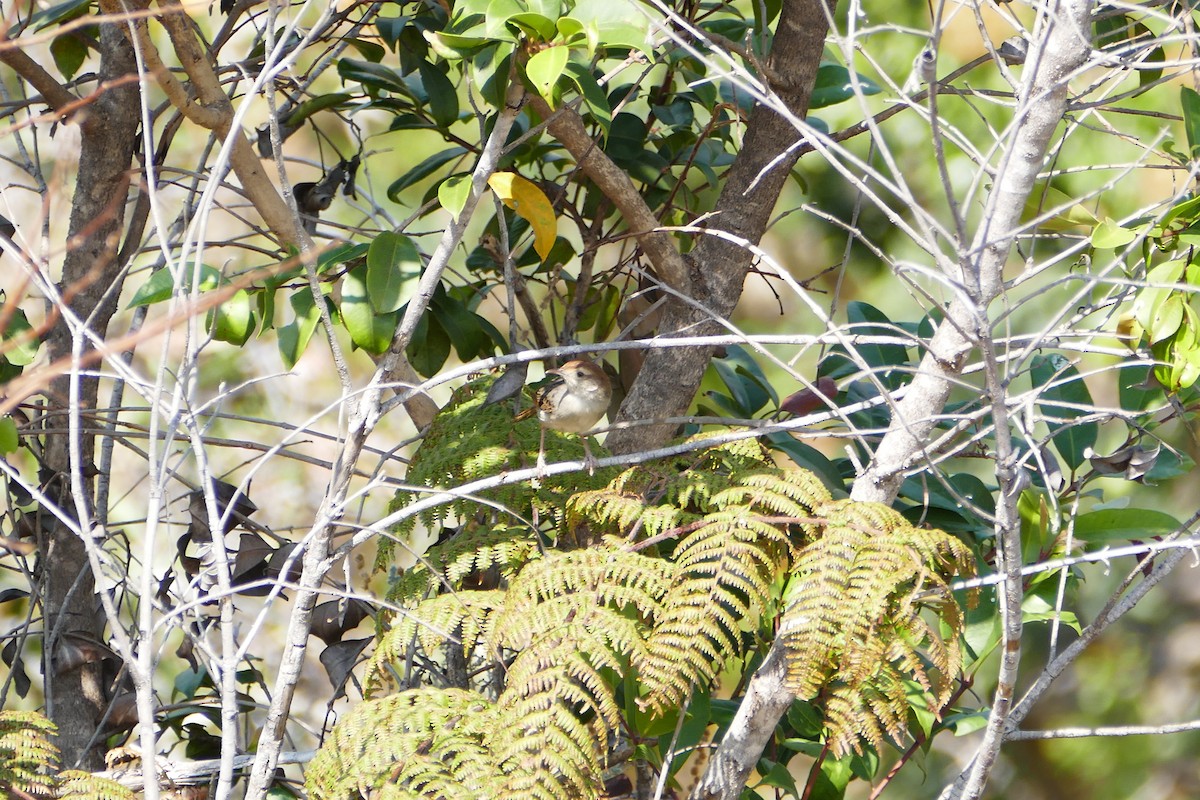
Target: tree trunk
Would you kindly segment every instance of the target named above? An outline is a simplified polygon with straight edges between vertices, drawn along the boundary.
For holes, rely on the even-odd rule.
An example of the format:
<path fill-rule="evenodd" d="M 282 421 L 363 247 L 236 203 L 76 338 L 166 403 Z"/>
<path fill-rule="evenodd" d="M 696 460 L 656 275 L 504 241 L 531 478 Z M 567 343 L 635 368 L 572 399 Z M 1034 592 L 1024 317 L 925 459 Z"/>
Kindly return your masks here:
<path fill-rule="evenodd" d="M 784 153 L 800 136 L 791 122 L 762 104 L 756 106 L 748 123 L 743 148 L 729 170 L 709 227 L 755 245 L 760 241 L 782 189 L 799 156 Z M 729 317 L 738 303 L 754 255 L 743 245 L 712 235 L 701 235 L 690 256 L 695 297 L 704 310 L 679 300 L 669 301 L 659 331 L 660 336 L 684 335 L 693 336 L 726 332 L 720 321 Z M 766 72 L 779 78 L 770 87 L 792 114 L 801 119 L 807 114 L 835 2 L 828 0 L 785 0 Z M 618 416 L 618 422 L 681 415 L 688 410 L 712 355 L 711 347 L 651 350 Z M 662 446 L 674 433 L 674 425 L 652 425 L 613 430 L 605 443 L 615 453 L 628 453 Z"/>
<path fill-rule="evenodd" d="M 132 47 L 117 25 L 100 25 L 99 97 L 78 117 L 82 135 L 81 157 L 69 228 L 70 237 L 59 290 L 68 313 L 102 338 L 116 308 L 122 280 L 117 257 L 140 118 L 139 85 L 134 81 L 111 88 L 105 85 L 137 71 Z M 63 765 L 94 769 L 103 765 L 102 741 L 92 742 L 108 701 L 102 666 L 91 643 L 104 643 L 104 619 L 95 595 L 94 581 L 83 540 L 65 525 L 57 524 L 40 533 L 39 562 L 45 608 L 44 674 L 48 715 L 58 727 Z M 82 435 L 76 459 L 72 457 L 65 416 L 51 413 L 49 424 L 59 432 L 45 437 L 45 467 L 53 477 L 49 493 L 59 507 L 76 520 L 81 515 L 72 488 L 72 477 L 81 484 L 85 514 L 91 517 L 92 479 L 90 468 L 95 441 Z M 86 412 L 96 407 L 97 380 L 68 374 L 51 383 L 47 410 Z M 47 354 L 51 362 L 72 353 L 73 334 L 70 323 L 61 316 L 48 335 Z M 79 664 L 74 654 L 81 654 L 88 663 Z M 72 399 L 72 380 L 79 383 Z"/>

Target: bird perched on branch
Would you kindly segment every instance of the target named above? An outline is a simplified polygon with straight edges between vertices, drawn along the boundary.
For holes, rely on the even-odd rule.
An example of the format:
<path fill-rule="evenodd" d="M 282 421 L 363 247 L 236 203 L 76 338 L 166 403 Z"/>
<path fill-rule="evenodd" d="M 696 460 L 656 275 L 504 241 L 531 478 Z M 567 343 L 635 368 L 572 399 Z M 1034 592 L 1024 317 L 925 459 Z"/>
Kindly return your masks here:
<path fill-rule="evenodd" d="M 601 367 L 591 361 L 573 360 L 556 369 L 547 370 L 548 374 L 556 376 L 557 380 L 539 390 L 535 398 L 534 406 L 519 413 L 513 421 L 519 422 L 536 414 L 542 426 L 538 460 L 539 473 L 545 468 L 544 440 L 546 428 L 580 435 L 585 451 L 585 460 L 590 474 L 594 474 L 595 460 L 591 453 L 585 433 L 595 426 L 607 411 L 611 396 L 611 383 Z"/>

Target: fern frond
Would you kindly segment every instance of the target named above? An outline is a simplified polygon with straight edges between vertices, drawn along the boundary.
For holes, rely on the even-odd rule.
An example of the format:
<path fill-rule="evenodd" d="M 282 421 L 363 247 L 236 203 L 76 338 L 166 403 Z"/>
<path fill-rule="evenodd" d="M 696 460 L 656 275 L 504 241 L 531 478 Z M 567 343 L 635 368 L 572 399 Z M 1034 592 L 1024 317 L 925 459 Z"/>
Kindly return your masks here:
<path fill-rule="evenodd" d="M 53 723 L 37 712 L 6 710 L 0 712 L 0 788 L 18 790 L 35 797 L 52 797 L 55 779 L 46 772 L 57 772 L 59 760 L 59 750 L 49 739 L 58 732 Z"/>
<path fill-rule="evenodd" d="M 604 670 L 623 672 L 628 662 L 644 661 L 645 621 L 658 614 L 673 572 L 668 562 L 613 548 L 596 548 L 553 554 L 526 567 L 510 586 L 505 610 L 495 619 L 492 647 L 519 653 L 508 669 L 506 688 L 496 703 L 500 722 L 508 731 L 520 732 L 501 742 L 500 761 L 513 775 L 503 796 L 528 798 L 596 798 L 602 784 L 599 777 L 610 736 L 619 728 L 621 713 Z"/>
<path fill-rule="evenodd" d="M 535 463 L 539 444 L 539 425 L 535 419 L 513 425 L 511 408 L 505 404 L 482 405 L 493 378 L 489 376 L 469 382 L 455 392 L 447 406 L 438 414 L 413 457 L 407 477 L 414 489 L 398 490 L 389 511 L 401 510 L 420 496 L 419 489 L 448 489 Z M 541 517 L 563 530 L 564 511 L 569 495 L 580 489 L 600 488 L 612 475 L 612 470 L 600 470 L 593 476 L 582 472 L 547 476 L 536 489 L 531 482 L 510 483 L 480 492 L 478 497 L 497 507 L 526 510 L 536 507 Z M 464 497 L 421 513 L 418 518 L 432 528 L 453 517 L 468 518 L 484 507 L 475 498 Z M 579 438 L 548 430 L 544 444 L 547 460 L 580 459 L 584 452 Z M 395 542 L 384 538 L 379 545 L 375 568 L 384 572 L 394 560 Z M 411 517 L 393 529 L 399 539 L 412 532 L 418 519 Z M 592 447 L 597 458 L 605 454 L 602 448 Z"/>
<path fill-rule="evenodd" d="M 825 707 L 830 746 L 838 756 L 859 748 L 862 740 L 879 747 L 886 738 L 899 739 L 908 715 L 908 686 L 914 681 L 928 696 L 928 704 L 936 709 L 945 703 L 961 665 L 961 650 L 952 644 L 962 630 L 962 614 L 949 592 L 949 582 L 954 576 L 973 574 L 973 558 L 965 545 L 941 531 L 914 528 L 898 513 L 882 505 L 839 500 L 816 510 L 828 522 L 824 535 L 802 551 L 793 568 L 794 577 L 779 634 L 787 646 L 788 686 L 806 700 L 826 691 Z M 929 609 L 951 634 L 945 641 L 921 613 Z"/>
<path fill-rule="evenodd" d="M 635 491 L 628 480 L 619 480 L 602 489 L 574 494 L 568 504 L 568 526 L 590 525 L 617 535 L 625 535 L 638 525 L 644 536 L 651 537 L 690 523 L 699 517 L 672 506 L 647 503 L 645 491 Z"/>
<path fill-rule="evenodd" d="M 657 711 L 679 705 L 694 684 L 707 684 L 715 677 L 729 656 L 739 651 L 743 625 L 752 624 L 762 614 L 772 581 L 785 564 L 789 546 L 785 530 L 735 511 L 720 511 L 705 516 L 707 523 L 687 536 L 675 549 L 676 578 L 664 603 L 665 608 L 647 643 L 648 659 L 639 671 L 649 692 L 642 702 Z"/>
<path fill-rule="evenodd" d="M 479 693 L 455 689 L 419 689 L 361 703 L 340 721 L 310 764 L 306 776 L 306 786 L 311 797 L 321 800 L 339 800 L 352 796 L 426 799 L 431 798 L 500 797 L 499 789 L 504 777 L 496 771 L 489 738 L 495 731 L 495 714 L 491 705 Z"/>
<path fill-rule="evenodd" d="M 524 525 L 512 525 L 501 522 L 481 525 L 473 522 L 464 526 L 444 542 L 430 547 L 421 561 L 390 582 L 386 598 L 389 602 L 404 604 L 450 588 L 461 588 L 467 576 L 497 569 L 500 578 L 510 579 L 522 565 L 537 556 L 538 550 L 535 533 Z"/>
<path fill-rule="evenodd" d="M 464 657 L 469 659 L 478 642 L 488 637 L 494 613 L 504 605 L 505 592 L 496 590 L 486 591 L 462 591 L 431 597 L 398 614 L 390 628 L 380 635 L 376 648 L 365 668 L 364 694 L 369 697 L 394 681 L 390 665 L 406 662 L 410 648 L 417 646 L 430 658 L 436 658 L 439 649 L 457 642 Z"/>
<path fill-rule="evenodd" d="M 87 772 L 76 770 L 67 770 L 58 775 L 60 783 L 57 792 L 57 800 L 136 800 L 134 792 L 113 780 L 97 776 Z"/>

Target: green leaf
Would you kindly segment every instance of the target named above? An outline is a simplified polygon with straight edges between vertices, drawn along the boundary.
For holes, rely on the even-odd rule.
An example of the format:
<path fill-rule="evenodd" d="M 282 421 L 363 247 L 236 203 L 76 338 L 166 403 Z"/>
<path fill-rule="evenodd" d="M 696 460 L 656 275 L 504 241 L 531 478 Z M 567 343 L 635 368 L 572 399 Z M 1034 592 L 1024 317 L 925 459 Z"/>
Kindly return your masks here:
<path fill-rule="evenodd" d="M 422 266 L 420 254 L 415 245 L 408 237 L 391 231 L 385 231 L 377 236 L 368 249 L 366 278 L 368 295 L 373 309 L 378 313 L 387 314 L 400 308 L 403 303 L 402 291 L 404 283 L 419 274 Z"/>
<path fill-rule="evenodd" d="M 399 17 L 376 17 L 376 27 L 381 37 L 389 49 L 395 51 L 404 29 L 411 20 L 406 16 Z"/>
<path fill-rule="evenodd" d="M 1077 539 L 1093 544 L 1117 541 L 1143 540 L 1170 535 L 1182 527 L 1176 518 L 1163 512 L 1151 509 L 1125 508 L 1114 508 L 1085 513 L 1078 516 L 1074 524 L 1074 534 Z"/>
<path fill-rule="evenodd" d="M 765 437 L 771 448 L 786 454 L 797 466 L 812 472 L 836 495 L 845 496 L 845 482 L 836 465 L 818 450 L 798 440 L 786 431 L 777 431 Z"/>
<path fill-rule="evenodd" d="M 1121 409 L 1127 411 L 1143 411 L 1154 405 L 1161 405 L 1164 401 L 1163 391 L 1161 386 L 1149 384 L 1150 367 L 1145 364 L 1121 368 L 1118 374 L 1119 401 Z"/>
<path fill-rule="evenodd" d="M 38 336 L 34 335 L 33 328 L 23 310 L 17 308 L 11 314 L 4 329 L 0 333 L 0 342 L 4 343 L 3 351 L 0 357 L 15 367 L 21 367 L 26 366 L 33 362 L 37 355 L 41 342 Z"/>
<path fill-rule="evenodd" d="M 367 267 L 363 265 L 348 272 L 343 282 L 340 312 L 343 323 L 355 346 L 374 354 L 381 354 L 387 350 L 399 319 L 398 312 L 382 314 L 376 313 L 369 299 L 367 284 Z"/>
<path fill-rule="evenodd" d="M 138 289 L 129 305 L 130 308 L 157 303 L 171 298 L 175 290 L 174 278 L 166 267 L 154 271 L 147 281 Z M 221 283 L 221 273 L 209 265 L 201 265 L 201 277 L 199 289 L 201 292 L 211 290 Z M 184 270 L 184 292 L 191 291 L 194 270 L 187 266 Z"/>
<path fill-rule="evenodd" d="M 1057 450 L 1069 467 L 1075 471 L 1085 460 L 1084 452 L 1095 445 L 1099 427 L 1097 422 L 1077 423 L 1072 421 L 1093 412 L 1094 405 L 1090 392 L 1076 368 L 1061 355 L 1054 354 L 1047 356 L 1035 356 L 1031 365 L 1031 378 L 1035 389 L 1040 389 L 1037 400 L 1040 411 L 1049 418 L 1046 422 Z"/>
<path fill-rule="evenodd" d="M 569 60 L 565 66 L 564 73 L 575 85 L 593 119 L 599 124 L 604 135 L 607 136 L 612 122 L 612 113 L 606 96 L 590 70 L 585 65 Z"/>
<path fill-rule="evenodd" d="M 338 74 L 344 81 L 351 80 L 356 81 L 368 89 L 383 90 L 411 97 L 412 93 L 402 76 L 395 69 L 376 63 L 348 58 L 341 58 L 338 63 Z"/>
<path fill-rule="evenodd" d="M 874 373 L 888 389 L 894 390 L 906 384 L 911 376 L 901 368 L 909 363 L 908 348 L 902 344 L 876 344 L 864 343 L 858 347 L 859 356 L 873 369 Z M 904 332 L 881 311 L 867 303 L 856 301 L 848 304 L 847 314 L 855 335 L 864 336 L 875 336 L 902 337 Z"/>
<path fill-rule="evenodd" d="M 1119 225 L 1110 218 L 1106 217 L 1094 230 L 1092 236 L 1092 245 L 1099 249 L 1113 249 L 1122 247 L 1134 241 L 1138 237 L 1135 232 Z"/>
<path fill-rule="evenodd" d="M 52 41 L 50 47 L 51 53 L 57 67 L 67 81 L 73 78 L 86 59 L 88 52 L 86 41 L 75 32 L 56 36 Z"/>
<path fill-rule="evenodd" d="M 277 340 L 281 357 L 287 369 L 291 370 L 303 355 L 320 321 L 320 311 L 313 299 L 312 292 L 306 287 L 294 292 L 289 300 L 296 318 L 290 323 L 279 328 L 277 332 Z"/>
<path fill-rule="evenodd" d="M 1165 340 L 1175 335 L 1180 329 L 1184 316 L 1184 298 L 1179 293 L 1171 292 L 1162 303 L 1158 304 L 1147 328 L 1149 341 L 1152 345 Z"/>
<path fill-rule="evenodd" d="M 552 40 L 557 32 L 556 22 L 541 13 L 527 12 L 515 14 L 507 19 L 510 26 L 515 25 L 530 38 L 535 41 L 548 42 Z"/>
<path fill-rule="evenodd" d="M 431 300 L 431 312 L 453 345 L 460 360 L 464 362 L 491 353 L 491 337 L 482 328 L 480 318 L 459 301 L 440 287 Z"/>
<path fill-rule="evenodd" d="M 474 85 L 478 87 L 482 98 L 495 107 L 502 107 L 508 89 L 509 69 L 515 48 L 514 44 L 503 43 L 479 50 L 471 59 L 471 68 Z"/>
<path fill-rule="evenodd" d="M 472 184 L 472 176 L 468 174 L 460 174 L 448 178 L 439 185 L 438 190 L 439 201 L 443 208 L 456 218 L 460 215 L 470 195 Z"/>
<path fill-rule="evenodd" d="M 463 60 L 472 56 L 475 51 L 491 43 L 490 39 L 482 37 L 459 35 L 442 32 L 425 31 L 423 35 L 433 51 L 435 55 L 448 61 Z"/>
<path fill-rule="evenodd" d="M 832 63 L 822 63 L 819 68 L 810 103 L 810 109 L 817 109 L 843 102 L 855 96 L 855 88 L 850 78 L 850 72 L 846 67 Z M 858 91 L 865 96 L 879 94 L 882 88 L 866 77 L 856 73 L 858 84 Z"/>
<path fill-rule="evenodd" d="M 375 42 L 357 38 L 351 38 L 348 41 L 362 56 L 370 62 L 376 63 L 381 62 L 387 52 L 383 46 Z"/>
<path fill-rule="evenodd" d="M 206 319 L 208 329 L 213 338 L 240 347 L 250 338 L 256 327 L 256 317 L 254 313 L 254 301 L 245 289 L 236 292 L 209 312 Z"/>
<path fill-rule="evenodd" d="M 760 379 L 752 377 L 756 371 L 762 377 L 761 370 L 741 347 L 732 346 L 727 349 L 727 357 L 712 360 L 714 367 L 731 394 L 739 409 L 741 416 L 749 418 L 766 405 L 772 398 L 778 405 L 778 400 L 773 391 L 765 388 L 766 384 L 765 376 Z"/>
<path fill-rule="evenodd" d="M 419 322 L 406 352 L 413 367 L 420 376 L 430 377 L 438 372 L 449 356 L 452 344 L 450 337 L 432 313 L 427 312 Z"/>
<path fill-rule="evenodd" d="M 443 128 L 447 128 L 458 120 L 459 112 L 459 105 L 457 91 L 453 84 L 445 74 L 435 67 L 427 62 L 422 62 L 419 67 L 419 74 L 428 99 L 430 113 L 438 125 Z"/>
<path fill-rule="evenodd" d="M 20 442 L 17 426 L 15 420 L 10 416 L 6 416 L 0 419 L 0 455 L 5 455 L 14 452 L 18 449 Z"/>
<path fill-rule="evenodd" d="M 517 0 L 492 0 L 488 4 L 485 16 L 484 35 L 489 39 L 512 42 L 517 42 L 518 36 L 508 27 L 508 20 L 513 16 L 521 13 L 525 10 Z"/>
<path fill-rule="evenodd" d="M 87 15 L 91 12 L 92 0 L 66 0 L 47 8 L 33 13 L 29 18 L 29 25 L 35 30 L 39 31 L 60 23 L 70 21 Z"/>
<path fill-rule="evenodd" d="M 323 273 L 333 267 L 364 257 L 369 249 L 369 243 L 351 244 L 347 242 L 343 242 L 319 254 L 316 268 L 318 273 Z"/>
<path fill-rule="evenodd" d="M 288 117 L 285 124 L 290 127 L 298 126 L 304 121 L 319 111 L 338 106 L 350 100 L 352 95 L 345 93 L 333 93 L 314 97 L 300 104 Z"/>
<path fill-rule="evenodd" d="M 399 202 L 400 192 L 432 174 L 449 162 L 459 158 L 468 153 L 465 148 L 457 146 L 440 152 L 429 157 L 391 184 L 387 191 L 388 198 L 394 202 Z"/>
<path fill-rule="evenodd" d="M 534 54 L 529 60 L 526 66 L 526 74 L 536 90 L 549 104 L 553 105 L 553 88 L 562 74 L 569 55 L 569 49 L 564 46 L 550 46 Z"/>
<path fill-rule="evenodd" d="M 586 32 L 584 24 L 578 20 L 568 16 L 558 18 L 556 26 L 560 39 L 569 45 L 579 38 L 586 38 Z M 588 51 L 589 59 L 594 55 L 594 51 Z"/>
<path fill-rule="evenodd" d="M 1200 95 L 1194 90 L 1186 86 L 1181 88 L 1180 100 L 1188 148 L 1189 156 L 1195 160 L 1200 153 L 1197 148 L 1200 147 Z"/>
<path fill-rule="evenodd" d="M 610 50 L 617 48 L 635 49 L 654 59 L 648 44 L 651 21 L 645 11 L 651 11 L 649 4 L 640 7 L 630 0 L 579 0 L 571 11 L 570 17 L 580 23 L 587 35 L 591 49 L 602 46 Z"/>
<path fill-rule="evenodd" d="M 798 796 L 799 793 L 794 780 L 785 764 L 764 759 L 759 764 L 760 772 L 763 765 L 769 765 L 768 769 L 762 773 L 760 785 L 770 786 L 775 788 L 782 789 L 793 796 Z"/>
<path fill-rule="evenodd" d="M 1159 308 L 1171 294 L 1177 290 L 1172 285 L 1179 282 L 1182 277 L 1186 264 L 1181 258 L 1161 264 L 1150 270 L 1145 279 L 1146 287 L 1140 290 L 1132 308 L 1132 312 L 1140 326 L 1147 331 L 1153 327 Z"/>

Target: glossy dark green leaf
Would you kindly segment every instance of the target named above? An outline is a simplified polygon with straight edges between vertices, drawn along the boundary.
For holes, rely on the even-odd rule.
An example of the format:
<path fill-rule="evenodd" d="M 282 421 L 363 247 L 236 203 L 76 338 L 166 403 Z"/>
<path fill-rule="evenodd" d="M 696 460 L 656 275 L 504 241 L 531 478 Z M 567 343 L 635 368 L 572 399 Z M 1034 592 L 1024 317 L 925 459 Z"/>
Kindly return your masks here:
<path fill-rule="evenodd" d="M 1172 516 L 1154 509 L 1134 508 L 1114 508 L 1080 514 L 1074 521 L 1074 534 L 1077 539 L 1093 544 L 1101 544 L 1120 541 L 1143 540 L 1170 535 L 1181 528 L 1180 522 Z"/>
<path fill-rule="evenodd" d="M 428 312 L 420 320 L 406 352 L 413 367 L 420 376 L 430 377 L 437 373 L 450 355 L 452 344 L 451 339 L 434 315 Z"/>
<path fill-rule="evenodd" d="M 358 38 L 353 38 L 347 40 L 368 62 L 377 63 L 381 62 L 387 53 L 386 49 L 381 45 L 376 42 Z"/>
<path fill-rule="evenodd" d="M 389 186 L 387 193 L 388 197 L 394 202 L 399 202 L 400 193 L 407 188 L 433 174 L 443 166 L 461 157 L 467 153 L 465 148 L 456 146 L 442 151 L 427 158 L 403 175 Z"/>
<path fill-rule="evenodd" d="M 843 102 L 854 96 L 855 88 L 851 80 L 849 70 L 843 66 L 831 63 L 824 63 L 819 68 L 810 104 L 810 109 L 817 109 Z M 877 94 L 882 90 L 878 85 L 864 76 L 857 74 L 858 90 L 862 95 L 872 95 Z"/>
<path fill-rule="evenodd" d="M 1031 379 L 1038 394 L 1038 407 L 1043 415 L 1055 446 L 1063 460 L 1072 471 L 1085 462 L 1084 452 L 1095 446 L 1098 433 L 1098 422 L 1074 422 L 1090 413 L 1094 405 L 1090 392 L 1076 368 L 1064 356 L 1053 354 L 1035 356 L 1031 364 Z"/>
<path fill-rule="evenodd" d="M 318 256 L 317 267 L 317 273 L 323 273 L 333 267 L 351 262 L 364 257 L 369 249 L 369 243 L 352 244 L 348 243 L 341 243 L 323 252 Z"/>
<path fill-rule="evenodd" d="M 1120 368 L 1118 375 L 1118 393 L 1120 408 L 1126 411 L 1142 411 L 1153 406 L 1161 405 L 1164 401 L 1163 388 L 1150 380 L 1150 368 L 1147 364 Z"/>
<path fill-rule="evenodd" d="M 419 73 L 427 96 L 430 113 L 438 125 L 444 128 L 448 127 L 458 120 L 459 112 L 459 103 L 456 89 L 448 77 L 440 70 L 427 62 L 422 62 L 419 68 Z"/>
<path fill-rule="evenodd" d="M 796 465 L 817 475 L 829 490 L 837 496 L 845 496 L 845 480 L 834 463 L 818 450 L 800 441 L 785 431 L 777 431 L 764 437 L 770 447 L 788 456 Z"/>
<path fill-rule="evenodd" d="M 855 346 L 858 353 L 886 388 L 894 390 L 907 383 L 911 377 L 903 368 L 910 364 L 908 348 L 904 344 L 876 343 L 864 342 Z M 886 337 L 903 340 L 905 331 L 890 320 L 883 312 L 867 303 L 855 301 L 848 304 L 847 313 L 853 335 L 868 337 Z"/>
<path fill-rule="evenodd" d="M 345 81 L 355 81 L 370 89 L 383 90 L 408 96 L 412 95 L 411 89 L 405 82 L 403 76 L 394 69 L 381 64 L 348 58 L 341 58 L 338 63 L 338 74 Z"/>
<path fill-rule="evenodd" d="M 290 127 L 298 126 L 318 111 L 336 107 L 350 100 L 352 95 L 345 93 L 333 93 L 314 97 L 300 104 L 286 120 L 286 125 Z"/>
<path fill-rule="evenodd" d="M 491 339 L 480 324 L 481 319 L 458 300 L 442 290 L 435 295 L 431 304 L 431 312 L 448 336 L 460 360 L 467 361 L 490 354 L 492 349 Z"/>
<path fill-rule="evenodd" d="M 395 51 L 396 47 L 405 28 L 410 23 L 410 18 L 406 16 L 399 17 L 378 17 L 376 20 L 376 27 L 381 37 L 389 49 Z"/>
<path fill-rule="evenodd" d="M 40 31 L 54 25 L 83 17 L 91 13 L 94 0 L 67 0 L 31 14 L 29 18 L 29 25 L 33 30 Z"/>

